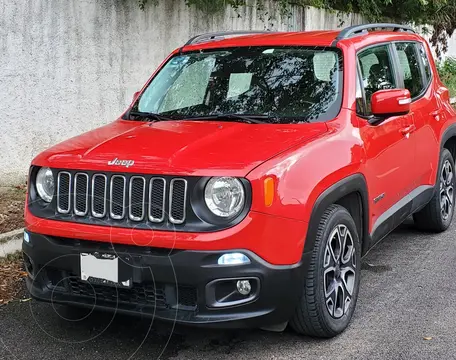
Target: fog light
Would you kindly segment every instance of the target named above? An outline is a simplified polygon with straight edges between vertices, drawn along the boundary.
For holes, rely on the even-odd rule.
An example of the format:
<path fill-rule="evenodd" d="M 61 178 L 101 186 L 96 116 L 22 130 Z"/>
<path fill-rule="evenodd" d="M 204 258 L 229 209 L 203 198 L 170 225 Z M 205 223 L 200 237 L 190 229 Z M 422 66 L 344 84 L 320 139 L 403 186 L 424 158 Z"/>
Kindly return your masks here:
<path fill-rule="evenodd" d="M 242 281 L 237 281 L 237 290 L 240 294 L 245 296 L 250 294 L 252 288 L 249 280 L 240 280 Z"/>
<path fill-rule="evenodd" d="M 248 264 L 250 263 L 250 259 L 245 255 L 241 253 L 229 253 L 221 256 L 218 260 L 218 265 L 237 265 Z"/>
<path fill-rule="evenodd" d="M 23 237 L 24 242 L 29 243 L 30 243 L 30 235 L 25 231 L 24 230 Z"/>

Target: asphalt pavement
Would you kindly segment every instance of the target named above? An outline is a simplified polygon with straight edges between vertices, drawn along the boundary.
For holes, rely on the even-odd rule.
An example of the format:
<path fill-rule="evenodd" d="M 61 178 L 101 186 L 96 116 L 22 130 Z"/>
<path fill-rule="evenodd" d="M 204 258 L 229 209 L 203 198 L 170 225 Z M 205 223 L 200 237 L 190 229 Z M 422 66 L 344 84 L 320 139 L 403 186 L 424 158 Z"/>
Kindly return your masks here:
<path fill-rule="evenodd" d="M 101 313 L 75 313 L 66 308 L 32 301 L 22 303 L 16 302 L 0 308 L 0 359 L 6 360 L 21 359 L 82 359 L 86 360 L 99 359 L 219 359 L 445 359 L 456 359 L 456 219 L 450 231 L 436 235 L 424 234 L 415 230 L 411 224 L 405 224 L 374 248 L 364 259 L 360 295 L 356 312 L 350 326 L 342 335 L 328 341 L 298 336 L 288 329 L 283 333 L 272 333 L 259 330 L 219 331 L 180 327 L 174 328 L 142 319 Z"/>

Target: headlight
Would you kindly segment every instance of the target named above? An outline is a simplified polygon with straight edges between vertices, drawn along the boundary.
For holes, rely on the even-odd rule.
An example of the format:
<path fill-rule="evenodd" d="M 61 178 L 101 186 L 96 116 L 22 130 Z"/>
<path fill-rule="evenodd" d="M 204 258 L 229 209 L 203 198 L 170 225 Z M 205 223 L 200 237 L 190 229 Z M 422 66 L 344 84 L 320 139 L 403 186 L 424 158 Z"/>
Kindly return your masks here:
<path fill-rule="evenodd" d="M 36 189 L 39 196 L 45 201 L 49 203 L 51 202 L 54 194 L 55 186 L 53 174 L 50 168 L 41 168 L 38 172 L 36 178 Z"/>
<path fill-rule="evenodd" d="M 217 216 L 224 218 L 234 217 L 242 211 L 245 203 L 245 193 L 243 185 L 238 179 L 230 177 L 220 177 L 216 178 L 212 178 L 207 184 L 205 190 L 205 201 L 206 205 L 211 212 Z"/>

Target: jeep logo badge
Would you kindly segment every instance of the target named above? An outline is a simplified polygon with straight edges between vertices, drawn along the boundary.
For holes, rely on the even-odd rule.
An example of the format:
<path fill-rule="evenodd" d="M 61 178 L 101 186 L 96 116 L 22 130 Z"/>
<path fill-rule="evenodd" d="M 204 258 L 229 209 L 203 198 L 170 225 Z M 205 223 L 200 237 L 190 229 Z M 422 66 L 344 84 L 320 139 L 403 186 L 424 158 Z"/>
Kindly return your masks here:
<path fill-rule="evenodd" d="M 117 158 L 116 158 L 109 162 L 108 161 L 108 166 L 124 166 L 127 168 L 134 165 L 135 162 L 132 160 L 120 160 Z"/>

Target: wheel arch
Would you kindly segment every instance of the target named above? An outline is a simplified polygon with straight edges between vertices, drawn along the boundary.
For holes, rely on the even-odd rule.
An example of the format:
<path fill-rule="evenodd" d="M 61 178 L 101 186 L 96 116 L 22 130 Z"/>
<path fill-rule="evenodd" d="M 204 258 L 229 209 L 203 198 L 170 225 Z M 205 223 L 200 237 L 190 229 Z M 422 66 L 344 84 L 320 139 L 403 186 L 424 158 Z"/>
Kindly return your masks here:
<path fill-rule="evenodd" d="M 361 173 L 356 173 L 341 180 L 331 186 L 321 193 L 313 205 L 308 227 L 304 248 L 304 252 L 309 252 L 313 250 L 314 245 L 318 230 L 320 220 L 325 210 L 332 204 L 337 204 L 342 206 L 347 209 L 354 219 L 359 235 L 361 243 L 362 255 L 366 252 L 370 243 L 369 240 L 369 216 L 368 193 L 366 178 Z"/>
<path fill-rule="evenodd" d="M 456 124 L 454 124 L 447 128 L 443 134 L 441 142 L 441 150 L 444 148 L 448 149 L 452 155 L 454 160 L 456 161 Z"/>
<path fill-rule="evenodd" d="M 451 123 L 442 133 L 440 139 L 440 150 L 438 156 L 437 162 L 437 166 L 435 172 L 435 184 L 437 184 L 439 180 L 439 174 L 438 170 L 440 161 L 440 157 L 443 149 L 448 149 L 453 157 L 453 159 L 456 163 L 456 123 Z"/>

